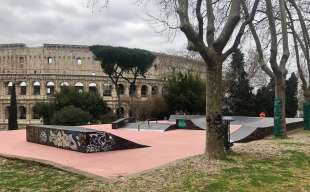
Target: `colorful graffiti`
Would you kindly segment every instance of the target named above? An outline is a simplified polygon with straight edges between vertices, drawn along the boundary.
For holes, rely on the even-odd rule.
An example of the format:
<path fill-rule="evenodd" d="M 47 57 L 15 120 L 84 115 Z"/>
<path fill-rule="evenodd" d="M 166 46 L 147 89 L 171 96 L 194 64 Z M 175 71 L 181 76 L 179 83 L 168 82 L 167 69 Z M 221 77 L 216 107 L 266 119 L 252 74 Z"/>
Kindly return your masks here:
<path fill-rule="evenodd" d="M 44 125 L 40 126 L 30 126 L 32 125 L 26 127 L 26 136 L 28 142 L 37 143 L 50 146 L 71 150 L 85 153 L 104 152 L 113 150 L 130 149 L 143 147 L 147 147 L 136 143 L 106 132 L 80 127 L 53 126 Z"/>
<path fill-rule="evenodd" d="M 87 145 L 86 150 L 86 152 L 95 152 L 104 151 L 108 151 L 113 149 L 113 144 L 114 146 L 115 142 L 113 138 L 110 134 L 106 133 L 98 134 L 99 133 L 89 134 L 89 145 Z"/>
<path fill-rule="evenodd" d="M 49 141 L 50 142 L 54 144 L 55 146 L 65 148 L 69 148 L 73 150 L 77 150 L 78 148 L 78 136 L 76 137 L 77 141 L 74 140 L 72 134 L 67 134 L 63 132 L 65 131 L 55 131 L 55 134 L 54 131 L 50 130 Z"/>

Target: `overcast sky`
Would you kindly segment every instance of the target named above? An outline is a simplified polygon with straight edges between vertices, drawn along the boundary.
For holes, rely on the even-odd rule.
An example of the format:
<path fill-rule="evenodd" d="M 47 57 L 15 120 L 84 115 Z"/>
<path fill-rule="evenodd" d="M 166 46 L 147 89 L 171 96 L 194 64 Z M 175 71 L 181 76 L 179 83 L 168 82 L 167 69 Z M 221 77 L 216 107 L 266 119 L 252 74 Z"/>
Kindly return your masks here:
<path fill-rule="evenodd" d="M 167 35 L 157 33 L 149 21 L 150 18 L 145 13 L 149 11 L 144 7 L 140 7 L 133 3 L 136 0 L 112 0 L 108 8 L 95 9 L 94 12 L 88 5 L 88 0 L 0 0 L 1 4 L 0 9 L 0 43 L 25 43 L 29 46 L 37 46 L 46 43 L 85 44 L 86 45 L 99 44 L 132 47 L 148 49 L 153 51 L 180 50 L 185 47 L 185 37 L 180 33 L 173 42 L 168 41 Z"/>

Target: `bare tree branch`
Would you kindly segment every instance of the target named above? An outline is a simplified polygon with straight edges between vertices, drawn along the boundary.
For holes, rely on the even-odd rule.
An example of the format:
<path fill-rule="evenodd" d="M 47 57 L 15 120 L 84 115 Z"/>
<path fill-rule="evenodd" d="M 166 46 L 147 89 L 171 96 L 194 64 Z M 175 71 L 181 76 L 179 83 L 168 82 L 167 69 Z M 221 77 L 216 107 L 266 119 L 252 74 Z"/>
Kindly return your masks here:
<path fill-rule="evenodd" d="M 246 26 L 251 22 L 252 22 L 255 16 L 258 5 L 260 0 L 255 0 L 251 13 L 251 14 L 246 16 L 246 19 L 242 24 L 236 37 L 234 42 L 232 46 L 229 50 L 224 53 L 224 57 L 226 58 L 237 49 L 240 43 L 242 37 L 244 33 Z"/>
<path fill-rule="evenodd" d="M 222 51 L 227 44 L 234 31 L 233 29 L 236 27 L 239 22 L 240 18 L 241 4 L 240 0 L 233 0 L 231 5 L 230 12 L 229 16 L 223 29 L 217 40 L 214 43 L 214 47 L 217 51 L 218 52 L 222 52 Z"/>
<path fill-rule="evenodd" d="M 213 8 L 212 0 L 206 0 L 207 4 L 207 16 L 208 22 L 207 29 L 207 33 L 206 33 L 208 46 L 213 46 L 214 39 L 215 27 L 214 21 L 215 19 L 214 15 Z"/>

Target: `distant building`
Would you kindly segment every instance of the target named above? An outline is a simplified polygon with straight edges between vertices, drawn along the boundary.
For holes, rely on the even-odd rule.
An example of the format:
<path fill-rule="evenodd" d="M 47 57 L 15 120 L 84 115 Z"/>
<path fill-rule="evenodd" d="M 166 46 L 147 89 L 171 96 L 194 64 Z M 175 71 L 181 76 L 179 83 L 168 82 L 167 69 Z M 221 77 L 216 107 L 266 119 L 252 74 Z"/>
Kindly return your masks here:
<path fill-rule="evenodd" d="M 9 110 L 11 86 L 15 83 L 16 87 L 18 110 L 18 119 L 19 127 L 21 128 L 28 124 L 40 124 L 41 122 L 34 106 L 36 102 L 51 100 L 56 92 L 60 91 L 63 86 L 73 86 L 82 91 L 97 91 L 107 103 L 110 108 L 115 111 L 117 104 L 116 91 L 107 75 L 103 73 L 99 62 L 95 60 L 93 55 L 88 46 L 76 45 L 48 44 L 38 47 L 28 47 L 24 44 L 0 44 L 0 122 L 0 129 L 6 129 L 7 125 Z M 137 82 L 136 96 L 142 99 L 154 96 L 161 96 L 163 92 L 163 85 L 169 74 L 173 71 L 191 72 L 203 77 L 205 69 L 204 64 L 198 61 L 176 56 L 154 53 L 157 57 L 152 67 L 147 74 L 146 78 L 139 78 Z M 121 92 L 123 101 L 123 108 L 125 115 L 128 115 L 129 87 L 127 81 L 120 81 Z"/>

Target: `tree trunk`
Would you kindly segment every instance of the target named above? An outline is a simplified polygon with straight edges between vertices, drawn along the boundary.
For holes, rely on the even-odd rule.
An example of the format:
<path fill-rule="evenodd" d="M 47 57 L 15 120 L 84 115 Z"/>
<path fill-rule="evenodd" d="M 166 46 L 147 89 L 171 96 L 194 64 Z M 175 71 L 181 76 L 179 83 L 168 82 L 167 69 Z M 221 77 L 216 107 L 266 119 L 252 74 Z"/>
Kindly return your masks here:
<path fill-rule="evenodd" d="M 304 128 L 305 130 L 309 130 L 310 132 L 310 88 L 308 88 L 304 90 L 304 106 L 303 110 L 304 118 Z"/>
<path fill-rule="evenodd" d="M 224 146 L 224 132 L 225 134 L 224 127 L 222 121 L 222 61 L 218 60 L 216 64 L 211 67 L 209 65 L 207 66 L 206 89 L 206 120 L 207 124 L 206 135 L 206 146 L 205 153 L 209 159 L 222 159 L 225 157 Z"/>
<path fill-rule="evenodd" d="M 275 92 L 274 111 L 274 128 L 273 132 L 274 136 L 279 137 L 283 137 L 283 138 L 287 137 L 286 128 L 286 84 L 286 80 L 284 76 L 282 75 L 280 76 L 276 76 L 275 81 Z"/>

